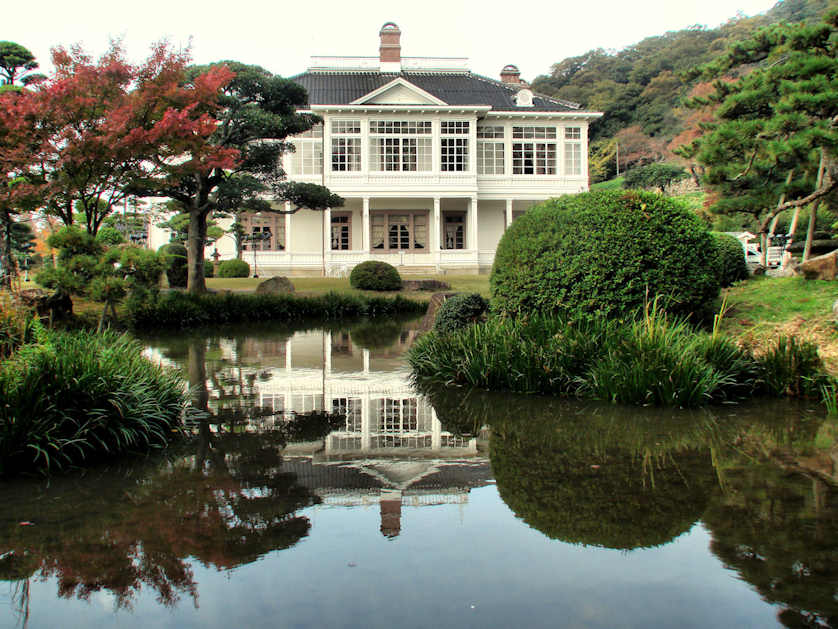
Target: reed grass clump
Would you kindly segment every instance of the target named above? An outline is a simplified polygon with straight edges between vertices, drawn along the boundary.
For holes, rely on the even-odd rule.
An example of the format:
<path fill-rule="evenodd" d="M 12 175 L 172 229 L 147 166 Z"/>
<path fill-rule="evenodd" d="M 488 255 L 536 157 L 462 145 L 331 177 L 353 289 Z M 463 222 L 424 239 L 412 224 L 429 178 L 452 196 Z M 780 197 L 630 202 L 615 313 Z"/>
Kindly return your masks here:
<path fill-rule="evenodd" d="M 22 345 L 12 358 L 0 364 L 0 476 L 31 473 L 49 473 L 128 453 L 164 446 L 179 433 L 181 417 L 187 401 L 184 382 L 178 373 L 154 365 L 142 355 L 140 344 L 127 337 L 108 332 L 101 334 L 90 332 L 52 332 L 39 327 L 35 342 Z"/>
<path fill-rule="evenodd" d="M 758 358 L 720 334 L 697 331 L 684 320 L 668 316 L 653 305 L 628 323 L 599 317 L 573 322 L 557 317 L 534 317 L 528 320 L 514 320 L 495 317 L 482 324 L 446 334 L 433 331 L 417 340 L 407 357 L 418 382 L 462 385 L 491 390 L 605 400 L 616 403 L 653 406 L 694 407 L 711 403 L 733 402 L 764 394 L 776 396 L 808 396 L 818 394 L 827 380 L 815 348 L 792 339 L 781 339 L 773 350 Z"/>
<path fill-rule="evenodd" d="M 427 303 L 410 300 L 397 296 L 393 298 L 346 295 L 334 293 L 313 297 L 279 294 L 241 294 L 227 293 L 196 295 L 172 292 L 140 301 L 128 302 L 128 318 L 132 327 L 139 329 L 162 328 L 191 328 L 200 326 L 265 321 L 277 321 L 290 322 L 310 320 L 332 320 L 362 317 L 391 316 L 401 314 L 421 314 L 427 309 Z"/>

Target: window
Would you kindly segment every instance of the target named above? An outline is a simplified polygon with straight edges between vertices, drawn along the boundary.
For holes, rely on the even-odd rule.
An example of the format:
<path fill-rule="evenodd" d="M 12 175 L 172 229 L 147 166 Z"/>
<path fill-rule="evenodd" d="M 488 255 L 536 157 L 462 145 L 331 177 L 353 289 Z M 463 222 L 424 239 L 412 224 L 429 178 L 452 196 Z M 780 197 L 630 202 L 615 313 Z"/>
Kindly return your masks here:
<path fill-rule="evenodd" d="M 345 429 L 347 432 L 360 433 L 362 429 L 361 420 L 362 400 L 359 398 L 351 398 L 345 397 L 343 398 L 334 398 L 332 401 L 332 414 L 345 415 Z"/>
<path fill-rule="evenodd" d="M 371 215 L 371 245 L 374 250 L 392 251 L 401 250 L 411 250 L 428 251 L 428 211 L 398 211 L 376 212 Z"/>
<path fill-rule="evenodd" d="M 556 157 L 557 151 L 556 142 L 514 142 L 512 146 L 513 174 L 536 175 L 556 175 Z M 513 139 L 556 140 L 556 127 L 545 127 L 527 126 L 525 127 L 513 127 L 512 134 Z"/>
<path fill-rule="evenodd" d="M 564 131 L 564 171 L 566 175 L 582 175 L 581 128 L 577 127 L 567 127 Z"/>
<path fill-rule="evenodd" d="M 397 121 L 371 120 L 370 125 L 370 170 L 390 172 L 426 172 L 432 170 L 432 130 L 430 121 Z"/>
<path fill-rule="evenodd" d="M 443 215 L 444 230 L 443 235 L 443 249 L 464 249 L 465 241 L 464 237 L 465 231 L 465 214 L 460 212 L 454 213 L 445 212 Z"/>
<path fill-rule="evenodd" d="M 476 150 L 477 162 L 477 174 L 501 175 L 505 173 L 505 149 L 503 140 L 505 136 L 505 130 L 503 126 L 477 126 L 477 146 Z M 488 141 L 490 140 L 500 140 L 498 141 Z"/>
<path fill-rule="evenodd" d="M 323 130 L 322 125 L 316 125 L 307 131 L 292 138 L 291 142 L 295 148 L 294 152 L 288 155 L 287 163 L 290 175 L 312 175 L 322 173 L 323 155 Z"/>
<path fill-rule="evenodd" d="M 402 399 L 395 399 L 386 398 L 377 400 L 379 424 L 379 431 L 387 433 L 398 433 L 406 431 L 416 431 L 418 428 L 418 407 L 416 398 Z"/>
<path fill-rule="evenodd" d="M 443 137 L 441 140 L 441 170 L 444 172 L 460 172 L 468 170 L 468 145 L 469 121 L 443 121 L 441 124 L 441 132 L 442 136 L 451 135 L 467 136 L 465 137 Z"/>
<path fill-rule="evenodd" d="M 518 126 L 520 127 L 513 127 L 513 139 L 556 139 L 556 128 L 554 127 Z"/>
<path fill-rule="evenodd" d="M 331 147 L 331 169 L 336 172 L 347 171 L 361 171 L 361 121 L 334 120 L 331 125 L 332 134 Z"/>
<path fill-rule="evenodd" d="M 241 216 L 241 221 L 244 232 L 244 238 L 242 244 L 242 249 L 256 251 L 285 250 L 285 216 L 278 214 L 256 214 L 248 213 Z"/>
<path fill-rule="evenodd" d="M 351 214 L 338 214 L 332 213 L 331 220 L 331 250 L 347 250 L 351 249 Z"/>

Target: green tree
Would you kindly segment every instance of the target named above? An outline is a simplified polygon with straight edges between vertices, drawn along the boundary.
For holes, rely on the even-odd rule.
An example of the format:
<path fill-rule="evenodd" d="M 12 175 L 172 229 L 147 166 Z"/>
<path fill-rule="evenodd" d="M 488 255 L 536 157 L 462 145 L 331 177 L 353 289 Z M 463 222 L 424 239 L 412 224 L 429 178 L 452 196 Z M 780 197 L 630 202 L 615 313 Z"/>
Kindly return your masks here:
<path fill-rule="evenodd" d="M 721 214 L 740 212 L 752 214 L 759 222 L 758 229 L 764 239 L 773 218 L 785 210 L 819 202 L 838 188 L 838 60 L 835 55 L 838 44 L 838 11 L 831 11 L 820 24 L 777 25 L 761 30 L 751 38 L 730 47 L 727 53 L 711 64 L 700 69 L 701 78 L 716 78 L 714 94 L 690 103 L 696 107 L 717 105 L 715 122 L 705 124 L 706 134 L 678 150 L 683 157 L 694 158 L 705 167 L 703 181 L 721 195 L 712 209 Z M 719 80 L 726 74 L 747 67 L 754 67 L 733 83 Z"/>
<path fill-rule="evenodd" d="M 28 85 L 43 79 L 44 75 L 33 73 L 39 66 L 33 54 L 28 49 L 21 45 L 10 41 L 0 41 L 0 86 L 13 89 L 18 85 Z"/>
<path fill-rule="evenodd" d="M 207 219 L 214 212 L 232 212 L 238 210 L 285 213 L 275 205 L 288 199 L 296 205 L 291 211 L 318 204 L 327 191 L 318 192 L 317 198 L 307 200 L 300 196 L 289 198 L 282 195 L 282 190 L 303 192 L 303 188 L 280 188 L 284 174 L 279 165 L 279 157 L 286 148 L 285 138 L 311 128 L 319 119 L 313 115 L 297 113 L 297 109 L 307 105 L 307 95 L 303 87 L 287 79 L 277 76 L 258 66 L 227 61 L 217 64 L 193 67 L 186 74 L 189 81 L 222 66 L 235 75 L 222 89 L 217 108 L 211 113 L 219 122 L 207 143 L 224 151 L 234 160 L 232 164 L 209 168 L 193 168 L 188 165 L 195 161 L 170 163 L 165 177 L 148 183 L 147 196 L 164 196 L 180 202 L 189 216 L 187 245 L 188 255 L 188 291 L 198 294 L 206 291 L 204 271 L 204 249 L 207 239 Z"/>
<path fill-rule="evenodd" d="M 688 176 L 684 168 L 673 164 L 658 163 L 655 163 L 631 169 L 626 173 L 623 185 L 627 188 L 654 188 L 659 190 L 663 194 L 667 186 Z"/>

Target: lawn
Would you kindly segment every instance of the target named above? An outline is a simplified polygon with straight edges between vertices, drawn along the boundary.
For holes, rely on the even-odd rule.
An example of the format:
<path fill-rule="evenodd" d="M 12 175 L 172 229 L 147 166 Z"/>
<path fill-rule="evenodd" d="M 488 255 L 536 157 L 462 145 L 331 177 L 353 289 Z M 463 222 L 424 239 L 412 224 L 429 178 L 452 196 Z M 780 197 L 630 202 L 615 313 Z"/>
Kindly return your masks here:
<path fill-rule="evenodd" d="M 297 294 L 311 296 L 320 295 L 330 292 L 371 296 L 384 295 L 395 295 L 395 292 L 380 293 L 373 291 L 361 291 L 351 287 L 347 278 L 297 277 L 290 277 Z M 411 276 L 406 279 L 432 279 L 444 281 L 451 285 L 451 290 L 457 292 L 476 292 L 486 297 L 489 297 L 489 286 L 488 275 L 447 275 Z M 263 278 L 208 278 L 206 283 L 210 290 L 254 291 Z M 432 293 L 425 291 L 404 291 L 397 293 L 407 298 L 423 300 L 428 300 Z"/>
<path fill-rule="evenodd" d="M 726 290 L 726 311 L 721 324 L 721 331 L 732 336 L 745 345 L 760 348 L 778 335 L 794 335 L 818 344 L 822 356 L 833 373 L 838 373 L 838 327 L 831 309 L 838 297 L 838 281 L 807 280 L 797 277 L 786 278 L 756 277 L 740 283 Z"/>

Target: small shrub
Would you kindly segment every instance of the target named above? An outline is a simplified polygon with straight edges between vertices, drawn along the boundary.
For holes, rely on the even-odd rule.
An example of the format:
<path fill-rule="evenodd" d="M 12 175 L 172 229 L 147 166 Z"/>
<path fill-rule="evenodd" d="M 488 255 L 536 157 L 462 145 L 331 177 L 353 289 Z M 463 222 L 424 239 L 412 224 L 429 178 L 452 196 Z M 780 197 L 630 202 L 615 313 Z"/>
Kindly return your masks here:
<path fill-rule="evenodd" d="M 184 245 L 177 243 L 169 243 L 158 248 L 158 253 L 162 257 L 167 279 L 170 287 L 175 288 L 184 288 L 187 286 L 188 274 L 187 250 Z"/>
<path fill-rule="evenodd" d="M 350 275 L 350 285 L 356 289 L 381 291 L 400 290 L 402 283 L 401 278 L 396 268 L 386 262 L 378 261 L 365 261 L 354 267 Z"/>
<path fill-rule="evenodd" d="M 434 324 L 434 329 L 441 334 L 447 334 L 478 322 L 488 308 L 488 303 L 483 297 L 476 293 L 471 294 L 460 294 L 452 296 L 443 303 L 438 312 Z"/>
<path fill-rule="evenodd" d="M 748 278 L 748 271 L 744 255 L 744 250 L 740 242 L 734 237 L 728 234 L 715 233 L 714 235 L 717 249 L 716 266 L 721 287 L 727 287 L 737 282 Z"/>
<path fill-rule="evenodd" d="M 214 275 L 214 263 L 210 260 L 204 260 L 204 272 L 205 278 L 212 278 Z"/>
<path fill-rule="evenodd" d="M 250 265 L 243 260 L 235 259 L 223 260 L 219 265 L 218 273 L 218 277 L 223 278 L 247 278 L 250 274 Z"/>
<path fill-rule="evenodd" d="M 697 217 L 678 202 L 653 193 L 621 190 L 613 190 L 564 196 L 534 207 L 510 226 L 499 243 L 490 280 L 493 310 L 504 316 L 527 316 L 532 313 L 553 314 L 574 320 L 602 315 L 609 317 L 630 317 L 642 310 L 647 300 L 660 296 L 669 313 L 676 316 L 701 315 L 717 296 L 720 288 L 715 266 L 713 239 Z"/>
<path fill-rule="evenodd" d="M 795 336 L 778 338 L 775 344 L 768 349 L 759 359 L 767 392 L 772 395 L 809 396 L 819 394 L 821 386 L 827 383 L 822 367 L 822 362 L 815 344 L 805 341 L 799 341 Z"/>

